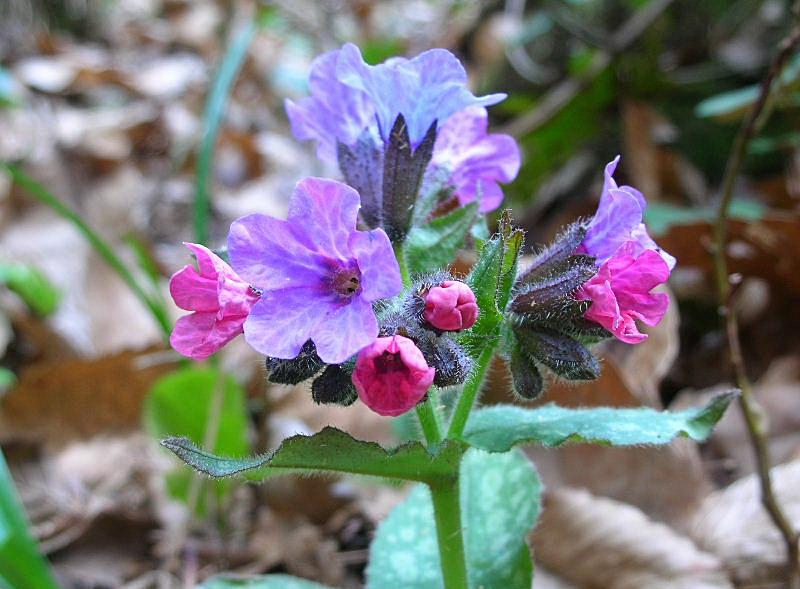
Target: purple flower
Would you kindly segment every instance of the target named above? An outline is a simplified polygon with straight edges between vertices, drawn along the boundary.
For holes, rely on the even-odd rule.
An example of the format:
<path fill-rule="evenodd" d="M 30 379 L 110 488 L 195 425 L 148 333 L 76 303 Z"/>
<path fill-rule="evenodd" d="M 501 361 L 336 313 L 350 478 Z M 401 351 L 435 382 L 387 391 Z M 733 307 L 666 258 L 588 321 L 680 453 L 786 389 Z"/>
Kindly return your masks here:
<path fill-rule="evenodd" d="M 637 255 L 646 250 L 656 251 L 666 263 L 670 271 L 675 265 L 676 259 L 660 248 L 649 236 L 643 223 L 643 216 L 647 205 L 643 194 L 631 186 L 617 186 L 612 176 L 621 157 L 617 157 L 605 167 L 605 181 L 597 211 L 590 223 L 582 245 L 583 251 L 596 258 L 598 267 L 610 259 L 623 243 L 633 240 L 636 245 L 633 253 Z"/>
<path fill-rule="evenodd" d="M 341 363 L 375 340 L 378 334 L 378 324 L 372 305 L 374 301 L 396 295 L 403 288 L 398 265 L 387 235 L 380 229 L 367 232 L 355 230 L 360 198 L 355 190 L 339 182 L 317 178 L 306 178 L 298 183 L 290 201 L 288 219 L 284 221 L 258 214 L 243 217 L 232 224 L 228 240 L 228 247 L 232 265 L 241 276 L 263 292 L 244 325 L 245 338 L 252 347 L 266 356 L 285 359 L 295 358 L 309 339 L 315 344 L 319 356 L 325 363 Z"/>
<path fill-rule="evenodd" d="M 388 142 L 391 129 L 400 113 L 404 116 L 412 146 L 416 147 L 434 122 L 441 125 L 454 114 L 471 105 L 493 105 L 504 99 L 505 94 L 494 94 L 477 98 L 466 87 L 467 75 L 459 60 L 446 49 L 431 49 L 412 59 L 397 57 L 375 66 L 366 65 L 357 46 L 347 43 L 341 49 L 322 54 L 313 61 L 309 85 L 312 95 L 297 102 L 286 100 L 287 111 L 295 136 L 299 139 L 317 139 L 319 156 L 335 161 L 337 141 L 351 147 L 363 134 L 375 141 Z"/>
<path fill-rule="evenodd" d="M 514 139 L 506 134 L 487 134 L 488 116 L 485 108 L 478 106 L 471 106 L 450 117 L 440 128 L 435 144 L 431 165 L 437 178 L 442 170 L 450 176 L 447 182 L 455 188 L 455 193 L 462 205 L 466 205 L 480 198 L 480 213 L 495 210 L 501 203 L 504 196 L 498 182 L 508 183 L 516 177 L 520 167 L 520 152 Z"/>
<path fill-rule="evenodd" d="M 317 154 L 320 159 L 331 162 L 337 162 L 337 141 L 347 145 L 353 145 L 369 126 L 375 127 L 375 110 L 367 94 L 340 81 L 337 77 L 337 65 L 341 50 L 335 50 L 320 55 L 313 61 L 309 81 L 310 96 L 300 99 L 297 103 L 287 99 L 285 105 L 294 136 L 300 140 L 318 140 Z M 373 138 L 377 140 L 377 129 Z"/>

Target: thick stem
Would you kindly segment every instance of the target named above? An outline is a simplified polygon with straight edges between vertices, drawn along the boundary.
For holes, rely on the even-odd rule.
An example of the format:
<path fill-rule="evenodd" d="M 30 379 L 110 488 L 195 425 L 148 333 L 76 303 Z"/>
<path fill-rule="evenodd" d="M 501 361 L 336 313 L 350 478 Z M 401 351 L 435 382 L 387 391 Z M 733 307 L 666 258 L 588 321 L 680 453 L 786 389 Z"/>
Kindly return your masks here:
<path fill-rule="evenodd" d="M 447 438 L 456 438 L 460 437 L 466 426 L 471 411 L 475 403 L 479 391 L 482 385 L 495 350 L 496 343 L 491 343 L 486 345 L 483 351 L 479 357 L 474 368 L 461 393 L 448 430 Z"/>
<path fill-rule="evenodd" d="M 468 589 L 468 580 L 461 518 L 459 476 L 457 471 L 452 478 L 448 478 L 431 485 L 431 489 L 439 550 L 445 589 Z"/>
<path fill-rule="evenodd" d="M 728 216 L 735 181 L 742 166 L 750 139 L 755 135 L 778 78 L 785 64 L 800 45 L 800 24 L 795 24 L 789 35 L 785 38 L 766 75 L 762 81 L 759 96 L 744 121 L 735 139 L 723 178 L 720 203 L 714 231 L 714 266 L 720 313 L 724 321 L 731 361 L 737 384 L 741 390 L 740 402 L 756 460 L 761 492 L 761 502 L 781 535 L 786 546 L 787 556 L 787 588 L 800 589 L 800 549 L 797 531 L 776 497 L 771 480 L 771 460 L 769 455 L 768 434 L 761 407 L 753 393 L 741 347 L 738 322 L 732 303 L 732 292 L 726 255 Z"/>

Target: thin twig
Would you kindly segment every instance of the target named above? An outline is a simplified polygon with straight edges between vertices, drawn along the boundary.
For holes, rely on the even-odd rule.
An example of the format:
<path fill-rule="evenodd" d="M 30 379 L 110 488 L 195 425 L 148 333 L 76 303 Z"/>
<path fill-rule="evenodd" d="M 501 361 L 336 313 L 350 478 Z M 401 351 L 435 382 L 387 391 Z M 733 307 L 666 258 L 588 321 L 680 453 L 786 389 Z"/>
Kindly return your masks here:
<path fill-rule="evenodd" d="M 725 252 L 728 233 L 728 216 L 735 181 L 741 169 L 750 139 L 757 133 L 766 106 L 774 89 L 779 86 L 776 81 L 788 60 L 797 50 L 800 45 L 800 23 L 796 22 L 789 34 L 780 44 L 779 49 L 762 81 L 758 98 L 749 111 L 734 141 L 723 178 L 719 208 L 714 231 L 714 269 L 719 301 L 719 311 L 724 321 L 730 355 L 730 360 L 738 386 L 741 390 L 740 402 L 755 455 L 761 491 L 761 501 L 786 544 L 787 554 L 787 588 L 800 589 L 800 550 L 797 531 L 781 506 L 774 492 L 770 475 L 771 463 L 769 454 L 767 425 L 763 411 L 753 393 L 752 386 L 747 375 L 745 361 L 742 353 L 737 316 L 731 303 L 732 291 Z"/>
<path fill-rule="evenodd" d="M 560 112 L 582 91 L 588 87 L 611 63 L 614 57 L 629 48 L 675 0 L 652 0 L 645 7 L 639 10 L 624 23 L 613 35 L 608 49 L 597 50 L 585 71 L 578 76 L 565 79 L 546 94 L 535 109 L 515 119 L 501 129 L 501 131 L 518 137 L 536 130 L 548 122 Z"/>

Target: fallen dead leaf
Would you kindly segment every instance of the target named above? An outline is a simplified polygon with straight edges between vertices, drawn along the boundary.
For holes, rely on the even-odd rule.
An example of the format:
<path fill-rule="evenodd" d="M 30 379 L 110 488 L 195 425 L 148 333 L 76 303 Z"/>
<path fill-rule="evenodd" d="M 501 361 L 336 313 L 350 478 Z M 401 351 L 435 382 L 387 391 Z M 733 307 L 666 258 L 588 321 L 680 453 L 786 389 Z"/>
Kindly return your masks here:
<path fill-rule="evenodd" d="M 784 574 L 785 556 L 785 544 L 761 503 L 759 481 L 755 475 L 750 475 L 707 497 L 697 513 L 690 533 L 699 546 L 719 557 L 735 582 L 742 586 L 781 586 Z M 771 476 L 774 490 L 778 500 L 797 530 L 800 525 L 800 459 L 771 469 Z"/>
<path fill-rule="evenodd" d="M 142 404 L 155 379 L 176 368 L 176 357 L 170 353 L 166 358 L 151 350 L 147 352 L 126 352 L 94 360 L 71 360 L 43 362 L 26 367 L 19 373 L 17 385 L 8 392 L 0 406 L 0 441 L 5 442 L 17 440 L 39 442 L 50 448 L 57 448 L 76 438 L 84 439 L 99 434 L 117 433 L 134 430 L 140 426 Z"/>
<path fill-rule="evenodd" d="M 542 518 L 532 537 L 535 558 L 551 571 L 584 589 L 732 589 L 733 585 L 728 580 L 717 557 L 701 551 L 687 538 L 680 535 L 665 525 L 654 522 L 636 508 L 613 500 L 597 497 L 584 490 L 561 488 L 546 494 Z"/>

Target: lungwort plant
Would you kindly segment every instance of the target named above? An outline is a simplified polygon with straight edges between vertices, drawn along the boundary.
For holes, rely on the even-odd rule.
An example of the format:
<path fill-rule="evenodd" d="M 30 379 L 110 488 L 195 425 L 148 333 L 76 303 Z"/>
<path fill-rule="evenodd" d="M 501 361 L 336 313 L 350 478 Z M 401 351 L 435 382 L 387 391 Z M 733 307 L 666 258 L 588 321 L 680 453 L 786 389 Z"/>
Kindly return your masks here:
<path fill-rule="evenodd" d="M 412 59 L 394 58 L 374 67 L 366 64 L 355 45 L 318 56 L 311 71 L 310 96 L 285 105 L 296 138 L 316 141 L 318 156 L 337 165 L 345 182 L 311 177 L 297 182 L 285 220 L 254 213 L 233 222 L 224 253 L 187 243 L 197 262 L 175 273 L 170 284 L 174 302 L 191 313 L 179 319 L 170 339 L 176 351 L 201 361 L 241 334 L 265 359 L 269 382 L 291 384 L 309 381 L 314 402 L 347 405 L 360 401 L 382 416 L 398 416 L 415 410 L 422 437 L 396 448 L 384 448 L 333 428 L 288 438 L 273 452 L 248 458 L 216 456 L 183 438 L 168 438 L 162 443 L 194 469 L 213 477 L 239 476 L 252 481 L 289 473 L 348 473 L 419 483 L 378 529 L 371 550 L 366 585 L 370 589 L 530 588 L 533 568 L 525 538 L 537 520 L 541 485 L 533 466 L 517 447 L 526 444 L 554 446 L 574 441 L 611 445 L 666 444 L 679 435 L 704 441 L 732 398 L 723 394 L 705 407 L 679 412 L 659 412 L 651 409 L 565 408 L 551 404 L 532 409 L 514 404 L 477 408 L 480 390 L 494 355 L 505 359 L 515 395 L 524 401 L 540 397 L 551 379 L 596 380 L 602 368 L 591 346 L 609 337 L 634 345 L 647 339 L 639 324 L 657 325 L 668 308 L 668 295 L 652 290 L 666 281 L 676 261 L 653 242 L 642 222 L 646 202 L 641 192 L 613 181 L 618 158 L 607 165 L 599 208 L 592 218 L 573 223 L 522 267 L 519 256 L 525 236 L 503 211 L 496 234 L 488 236 L 485 215 L 501 206 L 501 185 L 516 178 L 521 156 L 513 138 L 487 132 L 487 107 L 506 98 L 501 94 L 478 97 L 469 92 L 464 67 L 450 52 L 436 48 Z M 476 246 L 478 258 L 466 278 L 448 272 L 460 248 Z M 258 587 L 312 587 L 303 581 L 268 575 L 258 580 Z M 233 586 L 218 577 L 208 587 Z"/>

